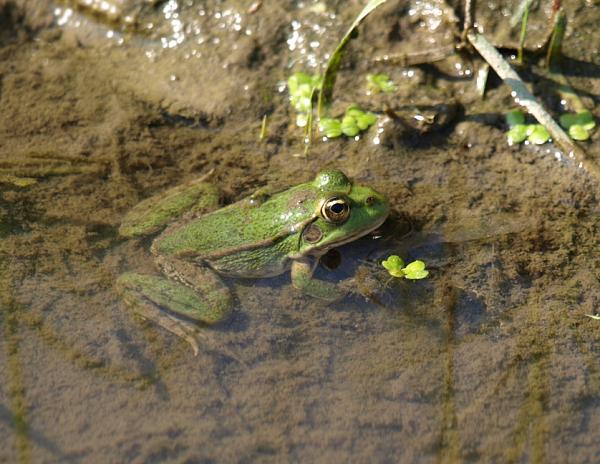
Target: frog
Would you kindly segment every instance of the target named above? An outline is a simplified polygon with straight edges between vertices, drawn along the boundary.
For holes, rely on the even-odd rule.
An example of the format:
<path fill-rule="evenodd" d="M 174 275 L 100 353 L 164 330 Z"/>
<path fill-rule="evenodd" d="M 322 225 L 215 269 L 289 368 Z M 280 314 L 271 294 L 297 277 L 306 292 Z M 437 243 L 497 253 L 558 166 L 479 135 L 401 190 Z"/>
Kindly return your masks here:
<path fill-rule="evenodd" d="M 233 295 L 222 277 L 243 278 L 263 278 L 276 276 L 291 270 L 291 284 L 301 292 L 329 303 L 343 299 L 352 287 L 352 278 L 334 282 L 313 278 L 313 274 L 320 257 L 333 248 L 353 241 L 378 229 L 389 215 L 390 205 L 386 197 L 370 187 L 353 182 L 340 170 L 330 169 L 319 171 L 314 179 L 271 194 L 265 189 L 219 209 L 219 189 L 203 177 L 142 201 L 124 216 L 119 229 L 121 237 L 142 239 L 152 237 L 150 252 L 159 272 L 154 274 L 126 272 L 117 277 L 116 287 L 124 302 L 138 314 L 157 323 L 190 344 L 195 354 L 199 353 L 199 328 L 216 324 L 228 318 L 234 306 Z"/>

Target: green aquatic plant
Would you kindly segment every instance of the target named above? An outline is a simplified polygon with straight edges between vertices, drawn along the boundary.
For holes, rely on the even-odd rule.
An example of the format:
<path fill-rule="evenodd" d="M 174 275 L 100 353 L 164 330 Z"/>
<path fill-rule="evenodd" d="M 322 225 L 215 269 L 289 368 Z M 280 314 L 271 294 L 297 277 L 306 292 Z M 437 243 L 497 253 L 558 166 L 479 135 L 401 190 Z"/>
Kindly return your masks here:
<path fill-rule="evenodd" d="M 290 102 L 294 108 L 297 114 L 296 121 L 296 125 L 300 127 L 306 127 L 312 113 L 312 99 L 315 89 L 321 85 L 322 79 L 320 75 L 309 75 L 303 72 L 296 72 L 289 77 L 287 83 Z"/>
<path fill-rule="evenodd" d="M 396 86 L 389 76 L 385 74 L 367 74 L 366 78 L 367 80 L 367 87 L 370 92 L 381 92 L 390 93 L 396 90 Z"/>
<path fill-rule="evenodd" d="M 519 41 L 518 54 L 518 60 L 519 64 L 524 65 L 523 52 L 526 35 L 528 19 L 529 12 L 529 8 L 531 4 L 531 0 L 525 1 L 521 22 L 521 28 Z"/>
<path fill-rule="evenodd" d="M 351 105 L 346 111 L 342 119 L 330 118 L 321 118 L 319 122 L 319 131 L 329 138 L 335 138 L 344 135 L 352 137 L 367 129 L 377 121 L 377 117 L 374 113 L 364 111 L 355 105 Z"/>
<path fill-rule="evenodd" d="M 525 114 L 520 110 L 511 110 L 505 117 L 509 129 L 507 136 L 509 144 L 521 143 L 526 140 L 534 144 L 543 144 L 549 141 L 551 136 L 548 130 L 542 124 L 525 124 Z M 564 114 L 559 119 L 561 125 L 568 133 L 573 140 L 584 141 L 589 139 L 591 131 L 595 128 L 596 124 L 590 111 L 586 110 L 580 112 Z"/>
<path fill-rule="evenodd" d="M 416 260 L 405 266 L 404 262 L 398 255 L 390 255 L 386 260 L 382 261 L 382 265 L 392 277 L 401 278 L 405 278 L 411 280 L 418 280 L 426 278 L 429 273 L 424 262 L 420 260 Z"/>
<path fill-rule="evenodd" d="M 544 126 L 540 124 L 525 124 L 525 116 L 523 112 L 519 110 L 511 110 L 506 116 L 506 121 L 510 129 L 507 133 L 508 144 L 512 145 L 516 143 L 520 143 L 527 140 L 531 143 L 538 145 L 544 144 L 550 140 L 550 134 Z"/>
<path fill-rule="evenodd" d="M 319 129 L 326 137 L 331 138 L 336 138 L 342 135 L 341 123 L 339 119 L 331 118 L 322 118 L 319 122 Z"/>
<path fill-rule="evenodd" d="M 531 143 L 538 145 L 546 143 L 550 140 L 551 136 L 547 129 L 541 124 L 532 124 L 527 126 L 527 140 Z"/>
<path fill-rule="evenodd" d="M 511 127 L 507 133 L 507 138 L 509 145 L 517 144 L 523 142 L 527 137 L 527 130 L 528 126 L 524 124 L 517 124 Z"/>
<path fill-rule="evenodd" d="M 563 114 L 559 119 L 560 125 L 567 130 L 570 136 L 575 140 L 584 141 L 589 139 L 591 131 L 595 128 L 596 124 L 590 110 L 585 110 L 580 112 Z"/>

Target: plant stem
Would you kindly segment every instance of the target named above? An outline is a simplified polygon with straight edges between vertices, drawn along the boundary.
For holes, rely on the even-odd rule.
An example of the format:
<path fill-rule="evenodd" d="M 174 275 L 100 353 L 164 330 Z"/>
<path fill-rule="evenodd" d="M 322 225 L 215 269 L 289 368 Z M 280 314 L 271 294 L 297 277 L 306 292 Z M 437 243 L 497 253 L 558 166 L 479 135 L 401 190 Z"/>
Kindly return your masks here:
<path fill-rule="evenodd" d="M 548 45 L 546 60 L 546 66 L 551 71 L 558 66 L 562 57 L 562 42 L 565 33 L 567 20 L 566 16 L 562 10 L 558 10 L 555 16 L 551 39 Z"/>
<path fill-rule="evenodd" d="M 523 66 L 523 51 L 526 35 L 527 26 L 529 9 L 529 3 L 527 3 L 522 17 L 521 28 L 519 44 L 518 53 L 518 62 Z"/>

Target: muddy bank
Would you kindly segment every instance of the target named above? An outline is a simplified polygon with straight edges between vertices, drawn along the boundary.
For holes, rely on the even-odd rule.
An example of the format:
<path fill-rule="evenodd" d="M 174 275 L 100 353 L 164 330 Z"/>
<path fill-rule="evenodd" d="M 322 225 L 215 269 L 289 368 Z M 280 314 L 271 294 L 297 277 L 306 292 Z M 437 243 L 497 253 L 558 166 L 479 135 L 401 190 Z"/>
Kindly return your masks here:
<path fill-rule="evenodd" d="M 152 33 L 68 2 L 47 7 L 5 1 L 0 11 L 0 148 L 0 325 L 0 461 L 268 462 L 395 461 L 596 461 L 599 397 L 598 322 L 585 316 L 596 311 L 600 295 L 597 250 L 598 183 L 570 164 L 556 162 L 554 146 L 507 146 L 502 117 L 512 103 L 508 89 L 493 79 L 485 99 L 476 96 L 471 76 L 480 62 L 456 56 L 436 67 L 388 68 L 369 59 L 388 50 L 409 50 L 430 33 L 440 45 L 451 39 L 448 15 L 432 30 L 433 10 L 418 2 L 398 9 L 391 4 L 365 22 L 340 72 L 336 101 L 340 108 L 354 101 L 376 112 L 388 104 L 405 113 L 454 109 L 442 125 L 421 134 L 387 126 L 384 143 L 374 144 L 376 127 L 356 141 L 347 139 L 315 143 L 306 159 L 294 114 L 280 85 L 294 69 L 312 72 L 359 9 L 361 2 L 266 2 L 253 14 L 245 1 L 179 4 L 180 18 L 191 31 L 171 49 L 162 47 L 161 37 L 173 38 L 173 17 L 165 18 L 165 4 L 138 12 L 140 25 L 152 22 L 160 32 Z M 267 185 L 275 189 L 305 181 L 325 167 L 335 167 L 386 194 L 394 210 L 378 241 L 369 238 L 341 247 L 342 264 L 331 272 L 320 266 L 318 276 L 333 280 L 355 275 L 362 293 L 330 306 L 292 290 L 288 275 L 262 280 L 227 280 L 237 299 L 232 319 L 208 332 L 208 348 L 195 358 L 186 343 L 130 313 L 112 288 L 118 275 L 130 269 L 153 269 L 145 241 L 124 241 L 116 231 L 125 212 L 143 198 L 214 169 L 213 181 L 222 188 L 225 205 Z M 567 3 L 573 12 L 568 35 L 569 80 L 592 106 L 600 93 L 596 33 L 600 8 L 590 4 L 584 13 Z M 428 262 L 432 276 L 423 282 L 391 282 L 378 262 L 391 253 Z M 395 95 L 366 96 L 365 75 L 377 66 L 399 85 Z M 263 114 L 269 114 L 268 138 L 258 141 Z M 586 150 L 600 160 L 596 133 Z M 498 10 L 481 10 L 482 22 L 490 22 Z M 223 353 L 232 350 L 243 364 Z"/>

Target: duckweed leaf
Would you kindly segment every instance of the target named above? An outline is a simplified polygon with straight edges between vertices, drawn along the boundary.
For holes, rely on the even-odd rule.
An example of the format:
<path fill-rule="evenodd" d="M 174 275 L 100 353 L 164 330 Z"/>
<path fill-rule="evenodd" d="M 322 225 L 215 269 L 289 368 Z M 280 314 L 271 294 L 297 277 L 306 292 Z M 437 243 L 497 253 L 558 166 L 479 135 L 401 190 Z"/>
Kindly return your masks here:
<path fill-rule="evenodd" d="M 329 138 L 336 138 L 343 134 L 349 137 L 354 137 L 364 130 L 365 130 L 377 121 L 377 116 L 374 114 L 369 112 L 365 112 L 355 105 L 351 105 L 347 109 L 341 121 L 339 119 L 331 118 L 322 118 L 319 123 L 319 130 L 325 134 Z"/>
<path fill-rule="evenodd" d="M 528 126 L 524 124 L 515 124 L 507 133 L 508 143 L 511 145 L 520 143 L 524 141 L 527 137 L 527 130 Z"/>
<path fill-rule="evenodd" d="M 384 74 L 367 74 L 366 78 L 368 83 L 368 90 L 375 92 L 384 92 L 388 93 L 392 92 L 396 90 L 396 86 L 389 76 Z"/>
<path fill-rule="evenodd" d="M 548 131 L 545 127 L 540 124 L 536 124 L 527 126 L 527 140 L 532 143 L 538 145 L 544 144 L 549 141 L 550 135 Z"/>
<path fill-rule="evenodd" d="M 590 131 L 595 128 L 596 124 L 591 112 L 586 110 L 577 114 L 578 118 L 578 124 L 582 125 L 586 130 Z"/>
<path fill-rule="evenodd" d="M 586 110 L 575 114 L 569 113 L 561 115 L 559 120 L 562 127 L 568 130 L 571 126 L 575 125 L 579 125 L 588 131 L 591 131 L 596 125 L 593 117 L 590 111 Z"/>
<path fill-rule="evenodd" d="M 420 260 L 416 260 L 409 264 L 401 270 L 404 272 L 406 279 L 415 280 L 419 280 L 424 278 L 428 276 L 429 272 L 425 268 L 425 263 Z"/>
<path fill-rule="evenodd" d="M 358 117 L 366 113 L 362 110 L 356 105 L 350 105 L 346 110 L 346 114 L 347 116 Z"/>
<path fill-rule="evenodd" d="M 290 102 L 298 114 L 296 120 L 297 125 L 300 127 L 304 127 L 307 125 L 309 117 L 308 118 L 309 113 L 312 113 L 312 98 L 314 89 L 320 85 L 321 79 L 320 75 L 315 75 L 311 76 L 302 72 L 296 72 L 288 78 L 287 84 L 290 96 Z"/>
<path fill-rule="evenodd" d="M 414 280 L 422 279 L 428 276 L 429 271 L 425 269 L 425 263 L 420 260 L 413 261 L 405 267 L 404 262 L 398 255 L 392 255 L 382 262 L 382 266 L 386 269 L 391 276 L 399 278 L 403 277 L 407 279 Z"/>
<path fill-rule="evenodd" d="M 361 131 L 366 129 L 372 125 L 377 121 L 377 117 L 372 113 L 368 112 L 358 116 L 356 118 L 357 125 Z"/>
<path fill-rule="evenodd" d="M 589 138 L 589 133 L 584 126 L 577 124 L 573 124 L 568 128 L 568 132 L 571 138 L 575 140 L 582 141 L 588 140 Z"/>
<path fill-rule="evenodd" d="M 405 276 L 402 270 L 404 266 L 404 262 L 399 256 L 395 255 L 391 255 L 385 260 L 381 263 L 384 268 L 388 271 L 391 276 L 400 278 Z"/>
<path fill-rule="evenodd" d="M 520 110 L 513 110 L 506 114 L 506 122 L 508 126 L 512 128 L 514 126 L 519 125 L 523 125 L 525 122 L 525 117 L 524 113 Z"/>
<path fill-rule="evenodd" d="M 341 123 L 338 119 L 330 118 L 322 118 L 319 122 L 319 130 L 324 133 L 326 137 L 330 138 L 334 138 L 338 137 L 342 135 L 342 130 Z"/>
<path fill-rule="evenodd" d="M 341 125 L 341 129 L 344 134 L 350 137 L 356 136 L 360 131 L 355 118 L 351 116 L 346 115 L 342 120 Z"/>

